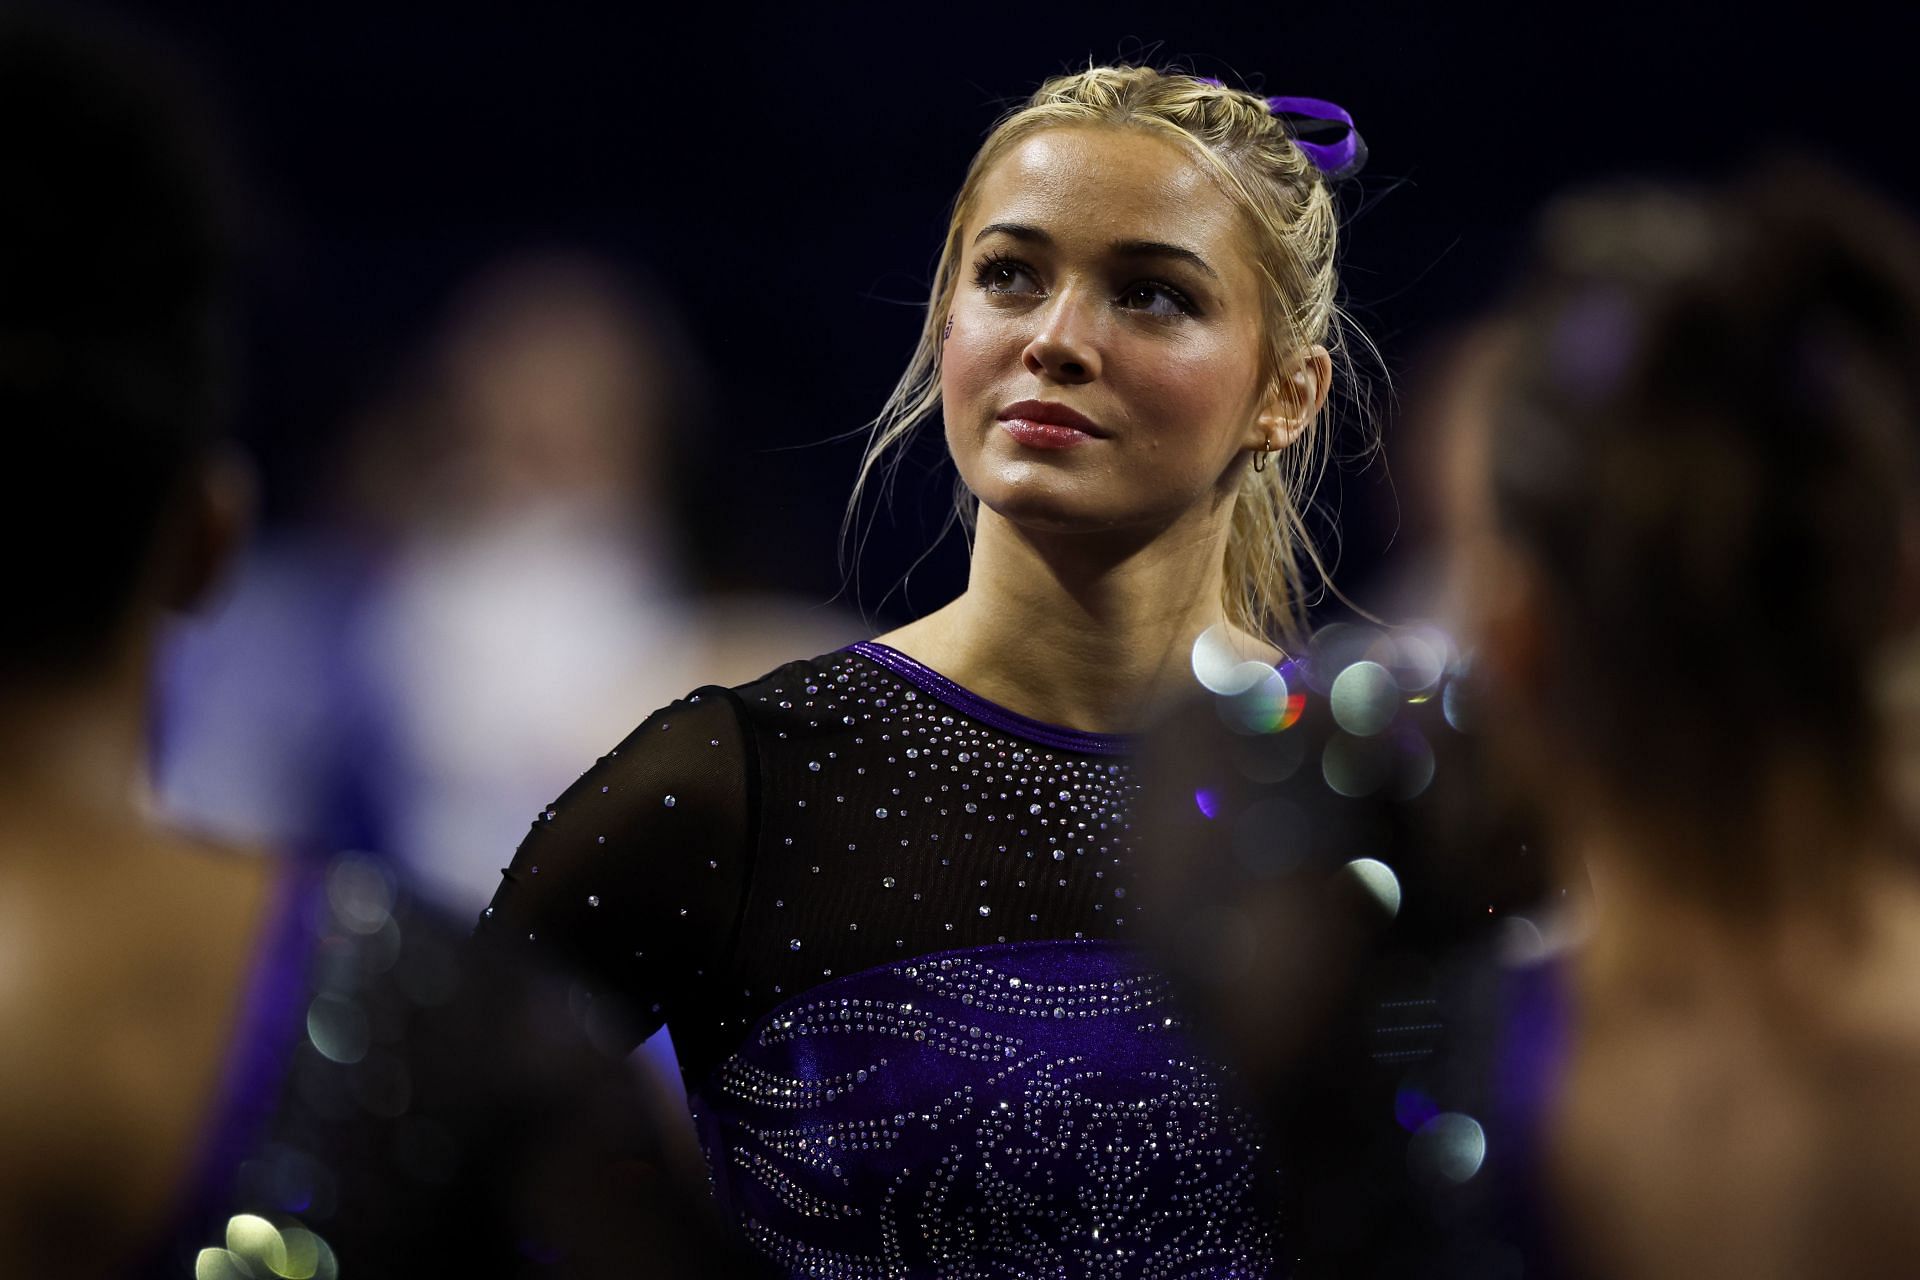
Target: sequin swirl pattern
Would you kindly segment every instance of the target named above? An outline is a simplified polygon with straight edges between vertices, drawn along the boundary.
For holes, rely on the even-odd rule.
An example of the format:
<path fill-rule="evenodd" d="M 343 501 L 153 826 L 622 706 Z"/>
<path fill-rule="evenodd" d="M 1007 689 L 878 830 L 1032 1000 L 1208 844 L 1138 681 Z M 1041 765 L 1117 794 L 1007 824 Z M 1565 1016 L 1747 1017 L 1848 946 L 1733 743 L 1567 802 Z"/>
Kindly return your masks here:
<path fill-rule="evenodd" d="M 1161 978 L 1126 946 L 1094 939 L 989 945 L 921 956 L 832 980 L 771 1011 L 692 1098 L 721 1196 L 754 1245 L 789 1274 L 833 1280 L 1017 1277 L 1206 1278 L 1269 1276 L 1278 1236 L 1258 1135 L 1222 1072 L 1191 1045 Z"/>

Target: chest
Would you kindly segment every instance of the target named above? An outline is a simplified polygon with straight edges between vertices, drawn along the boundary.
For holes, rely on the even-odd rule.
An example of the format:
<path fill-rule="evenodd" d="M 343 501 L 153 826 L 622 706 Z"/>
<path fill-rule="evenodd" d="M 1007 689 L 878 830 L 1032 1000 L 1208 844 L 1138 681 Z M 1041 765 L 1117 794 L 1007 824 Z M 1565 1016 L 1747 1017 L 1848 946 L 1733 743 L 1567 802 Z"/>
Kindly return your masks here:
<path fill-rule="evenodd" d="M 911 691 L 829 703 L 764 748 L 754 862 L 733 964 L 777 996 L 809 984 L 920 953 L 966 946 L 1123 936 L 1136 902 L 1130 899 L 1134 781 L 1126 761 L 1027 743 L 949 712 Z"/>

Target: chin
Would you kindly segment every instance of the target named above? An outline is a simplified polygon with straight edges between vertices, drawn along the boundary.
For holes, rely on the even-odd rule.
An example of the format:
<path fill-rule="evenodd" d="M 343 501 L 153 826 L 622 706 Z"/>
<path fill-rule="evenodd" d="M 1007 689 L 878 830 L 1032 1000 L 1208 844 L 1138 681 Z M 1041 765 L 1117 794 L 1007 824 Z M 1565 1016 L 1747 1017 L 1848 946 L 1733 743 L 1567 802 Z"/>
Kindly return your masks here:
<path fill-rule="evenodd" d="M 1091 477 L 1068 475 L 1042 464 L 1015 464 L 994 469 L 995 473 L 985 484 L 968 483 L 981 505 L 1015 527 L 1050 533 L 1095 533 L 1124 529 L 1150 529 L 1165 524 L 1165 513 L 1147 510 L 1108 491 Z"/>

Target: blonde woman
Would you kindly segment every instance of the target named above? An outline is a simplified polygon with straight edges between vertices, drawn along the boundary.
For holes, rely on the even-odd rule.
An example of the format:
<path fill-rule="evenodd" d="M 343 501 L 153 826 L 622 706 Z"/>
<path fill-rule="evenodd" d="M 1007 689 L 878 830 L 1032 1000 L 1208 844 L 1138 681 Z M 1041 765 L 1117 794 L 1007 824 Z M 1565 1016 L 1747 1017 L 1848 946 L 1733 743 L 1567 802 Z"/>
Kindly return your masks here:
<path fill-rule="evenodd" d="M 634 1020 L 630 1036 L 671 1028 L 723 1207 L 760 1250 L 790 1272 L 831 1276 L 1265 1274 L 1278 1251 L 1256 1138 L 1166 1004 L 1163 981 L 1129 951 L 1129 737 L 1147 707 L 1183 683 L 1196 638 L 1209 631 L 1242 659 L 1273 660 L 1302 630 L 1302 519 L 1338 355 L 1333 182 L 1362 159 L 1350 119 L 1329 103 L 1260 97 L 1190 76 L 1118 66 L 1052 79 L 992 131 L 961 185 L 914 361 L 878 421 L 861 483 L 921 424 L 941 416 L 974 536 L 968 589 L 948 606 L 879 639 L 787 665 L 751 685 L 705 689 L 656 713 L 535 821 L 480 929 L 495 944 L 561 953 Z"/>

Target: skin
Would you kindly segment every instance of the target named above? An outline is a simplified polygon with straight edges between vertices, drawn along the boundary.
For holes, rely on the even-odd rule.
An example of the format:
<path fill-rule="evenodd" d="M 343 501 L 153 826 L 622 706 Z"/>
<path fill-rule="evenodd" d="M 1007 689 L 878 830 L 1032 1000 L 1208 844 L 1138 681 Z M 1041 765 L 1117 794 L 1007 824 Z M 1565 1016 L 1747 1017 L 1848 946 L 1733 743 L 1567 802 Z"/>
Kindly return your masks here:
<path fill-rule="evenodd" d="M 1547 696 L 1556 665 L 1550 595 L 1528 555 L 1504 537 L 1494 518 L 1488 476 L 1488 395 L 1499 379 L 1504 346 L 1495 334 L 1467 346 L 1443 408 L 1446 531 L 1459 635 L 1477 653 L 1495 750 L 1542 810 L 1549 849 L 1593 887 L 1593 910 L 1565 962 L 1572 1017 L 1570 1048 L 1547 1119 L 1546 1168 L 1562 1218 L 1564 1247 L 1593 1274 L 1639 1280 L 1710 1276 L 1908 1276 L 1920 1246 L 1920 1198 L 1912 1194 L 1911 1153 L 1920 1147 L 1920 1019 L 1912 999 L 1912 975 L 1920 970 L 1920 878 L 1913 873 L 1909 840 L 1888 813 L 1838 812 L 1830 794 L 1811 782 L 1817 763 L 1784 754 L 1768 783 L 1747 802 L 1758 837 L 1728 834 L 1730 796 L 1707 796 L 1699 813 L 1650 813 L 1638 797 L 1620 794 L 1583 754 L 1580 735 L 1556 730 Z M 1700 843 L 1736 840 L 1748 874 L 1787 886 L 1768 907 L 1745 908 L 1707 884 L 1682 884 L 1665 869 L 1697 860 Z"/>
<path fill-rule="evenodd" d="M 110 653 L 83 673 L 11 683 L 0 690 L 0 1062 L 0 1256 L 19 1262 L 22 1274 L 85 1274 L 121 1260 L 162 1218 L 197 1144 L 207 1103 L 213 1095 L 278 863 L 168 830 L 153 820 L 145 775 L 150 663 L 162 614 L 203 594 L 246 523 L 247 490 L 233 467 L 212 463 L 185 486 L 149 560 L 143 584 Z M 85 1223 L 53 1217 L 48 1206 L 89 1206 Z"/>
<path fill-rule="evenodd" d="M 969 688 L 1035 718 L 1088 731 L 1134 729 L 1145 707 L 1182 686 L 1192 640 L 1210 626 L 1224 624 L 1223 560 L 1235 493 L 1243 470 L 1263 443 L 1282 449 L 1298 438 L 1325 400 L 1332 370 L 1324 347 L 1305 351 L 1278 381 L 1263 376 L 1261 296 L 1248 226 L 1211 171 L 1177 142 L 1137 130 L 1086 127 L 1045 130 L 1020 141 L 984 175 L 964 233 L 967 256 L 943 348 L 941 379 L 949 452 L 981 507 L 967 590 L 944 608 L 881 638 Z M 1030 399 L 1068 405 L 1100 426 L 1100 436 L 1067 450 L 1036 450 L 1016 440 L 996 418 L 1006 405 Z M 1264 641 L 1235 632 L 1245 657 L 1277 657 Z M 1186 255 L 1128 249 L 1149 244 L 1176 246 Z"/>

